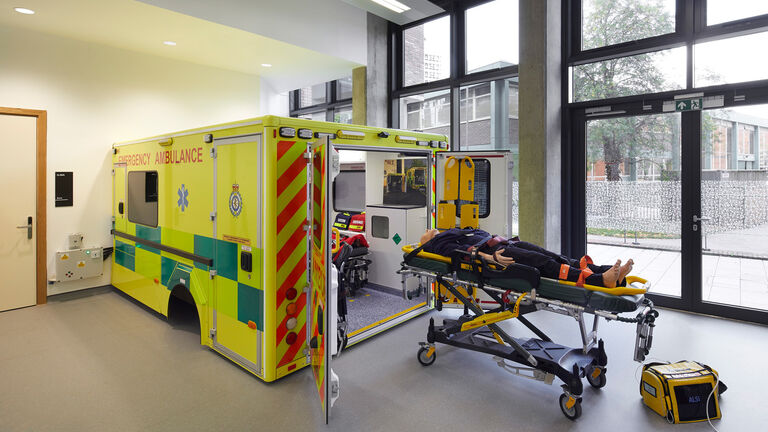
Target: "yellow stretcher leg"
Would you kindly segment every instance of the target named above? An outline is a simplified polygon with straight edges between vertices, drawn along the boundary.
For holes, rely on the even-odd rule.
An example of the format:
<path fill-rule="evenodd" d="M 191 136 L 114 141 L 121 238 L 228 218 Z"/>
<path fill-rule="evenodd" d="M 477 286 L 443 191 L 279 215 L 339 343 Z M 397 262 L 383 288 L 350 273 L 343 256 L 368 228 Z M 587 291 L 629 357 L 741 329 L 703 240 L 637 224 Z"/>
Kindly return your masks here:
<path fill-rule="evenodd" d="M 459 186 L 460 163 L 453 157 L 449 157 L 446 162 L 445 169 L 444 167 L 445 174 L 442 200 L 449 201 L 457 200 L 459 197 Z"/>
<path fill-rule="evenodd" d="M 509 319 L 516 318 L 519 314 L 519 306 L 521 301 L 528 293 L 524 293 L 518 297 L 518 298 L 513 309 L 500 312 L 489 313 L 481 315 L 472 320 L 462 324 L 461 331 L 469 330 L 489 325 L 491 324 Z"/>

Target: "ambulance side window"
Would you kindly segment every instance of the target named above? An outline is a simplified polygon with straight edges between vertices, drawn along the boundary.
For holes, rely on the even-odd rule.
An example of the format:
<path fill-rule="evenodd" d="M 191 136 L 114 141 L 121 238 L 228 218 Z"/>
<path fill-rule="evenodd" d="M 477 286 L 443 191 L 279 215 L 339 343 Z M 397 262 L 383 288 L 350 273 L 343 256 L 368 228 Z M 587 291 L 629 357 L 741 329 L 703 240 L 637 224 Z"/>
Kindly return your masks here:
<path fill-rule="evenodd" d="M 476 201 L 479 206 L 479 218 L 485 218 L 489 216 L 491 204 L 490 198 L 491 186 L 491 165 L 489 159 L 473 159 L 475 166 L 474 186 L 475 190 L 474 196 Z M 456 216 L 460 218 L 460 205 L 457 208 L 457 212 Z M 470 201 L 460 201 L 460 204 L 468 203 Z"/>
<path fill-rule="evenodd" d="M 153 227 L 157 227 L 158 223 L 158 175 L 157 171 L 134 171 L 128 173 L 128 185 L 127 212 L 129 221 L 140 224 Z"/>

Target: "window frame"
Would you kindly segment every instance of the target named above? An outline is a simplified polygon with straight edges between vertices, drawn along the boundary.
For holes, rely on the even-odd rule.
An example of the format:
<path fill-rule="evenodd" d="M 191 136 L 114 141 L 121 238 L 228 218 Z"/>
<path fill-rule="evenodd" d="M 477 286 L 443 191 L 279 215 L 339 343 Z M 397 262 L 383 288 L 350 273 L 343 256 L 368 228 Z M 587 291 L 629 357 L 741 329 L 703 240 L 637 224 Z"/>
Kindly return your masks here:
<path fill-rule="evenodd" d="M 388 123 L 391 128 L 400 128 L 400 98 L 443 90 L 449 90 L 449 99 L 451 106 L 449 123 L 450 127 L 449 140 L 452 150 L 456 151 L 460 149 L 460 90 L 463 86 L 518 77 L 519 65 L 514 65 L 496 69 L 475 72 L 470 74 L 466 72 L 466 10 L 490 2 L 494 0 L 467 0 L 453 3 L 449 11 L 438 14 L 400 26 L 390 23 L 389 31 L 390 85 Z M 404 44 L 403 31 L 442 18 L 448 16 L 450 21 L 450 47 L 449 78 L 407 86 L 403 86 L 404 72 Z"/>
<path fill-rule="evenodd" d="M 300 100 L 300 89 L 291 90 L 289 93 L 289 117 L 297 117 L 301 115 L 312 114 L 325 110 L 325 121 L 330 122 L 334 122 L 334 109 L 352 107 L 353 98 L 337 99 L 337 81 L 344 78 L 341 78 L 336 80 L 325 82 L 326 96 L 326 101 L 322 103 L 300 108 L 299 100 Z"/>

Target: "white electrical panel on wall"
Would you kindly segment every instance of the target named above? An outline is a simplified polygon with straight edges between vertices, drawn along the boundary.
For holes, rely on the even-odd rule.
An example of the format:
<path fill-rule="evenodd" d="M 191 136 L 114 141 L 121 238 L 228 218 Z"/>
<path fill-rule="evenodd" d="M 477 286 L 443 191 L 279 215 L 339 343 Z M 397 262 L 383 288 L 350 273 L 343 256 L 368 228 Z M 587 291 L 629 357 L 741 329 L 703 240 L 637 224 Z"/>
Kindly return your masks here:
<path fill-rule="evenodd" d="M 56 281 L 59 282 L 71 280 L 76 280 L 99 276 L 103 275 L 103 248 L 99 247 L 98 248 L 82 249 L 73 250 L 62 252 L 57 252 L 56 257 Z"/>

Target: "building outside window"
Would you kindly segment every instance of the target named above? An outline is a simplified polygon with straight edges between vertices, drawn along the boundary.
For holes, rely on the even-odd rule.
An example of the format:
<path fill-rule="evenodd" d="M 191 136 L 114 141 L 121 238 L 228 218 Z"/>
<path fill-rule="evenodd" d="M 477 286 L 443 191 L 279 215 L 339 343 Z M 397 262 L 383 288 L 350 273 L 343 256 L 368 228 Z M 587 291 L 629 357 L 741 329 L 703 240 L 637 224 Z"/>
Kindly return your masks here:
<path fill-rule="evenodd" d="M 348 76 L 331 82 L 321 83 L 291 91 L 289 95 L 289 106 L 290 116 L 305 119 L 343 123 L 352 123 L 352 77 Z"/>

